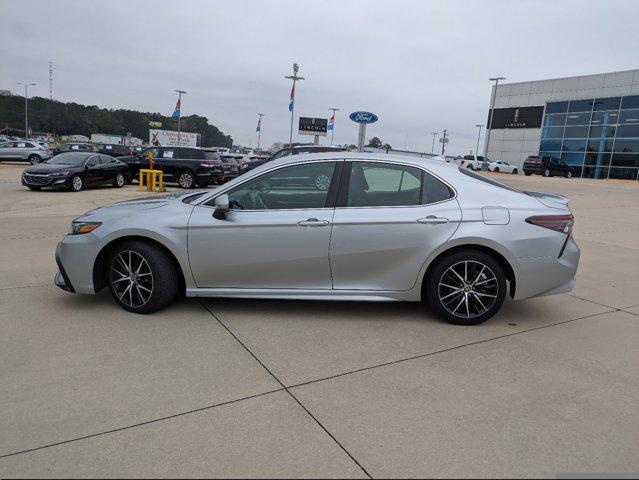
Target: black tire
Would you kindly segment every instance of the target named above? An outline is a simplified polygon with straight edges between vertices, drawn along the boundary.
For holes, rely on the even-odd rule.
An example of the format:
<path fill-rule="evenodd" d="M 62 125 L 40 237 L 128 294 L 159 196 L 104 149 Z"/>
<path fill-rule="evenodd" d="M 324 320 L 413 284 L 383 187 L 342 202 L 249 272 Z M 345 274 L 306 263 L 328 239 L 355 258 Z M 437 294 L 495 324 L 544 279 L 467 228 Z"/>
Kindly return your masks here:
<path fill-rule="evenodd" d="M 35 165 L 40 163 L 42 162 L 42 158 L 38 155 L 37 154 L 33 154 L 28 157 L 28 160 L 31 165 Z"/>
<path fill-rule="evenodd" d="M 469 169 L 474 171 L 475 169 L 472 164 L 470 164 L 466 167 Z"/>
<path fill-rule="evenodd" d="M 432 310 L 442 318 L 451 323 L 461 325 L 476 325 L 484 322 L 498 312 L 504 302 L 506 291 L 506 277 L 499 263 L 491 256 L 481 251 L 473 249 L 466 249 L 457 251 L 438 260 L 430 269 L 425 285 L 425 297 Z M 463 269 L 464 262 L 468 262 L 467 281 L 469 290 L 456 291 L 446 286 L 455 282 L 459 283 L 459 288 L 465 289 L 467 284 L 462 285 L 462 281 L 449 273 L 452 266 L 466 277 Z M 453 309 L 453 302 L 459 307 L 468 305 L 468 316 L 462 310 Z M 469 304 L 465 303 L 465 298 L 469 298 Z M 449 296 L 448 305 L 444 300 Z M 495 280 L 485 280 L 491 277 Z M 458 288 L 456 284 L 451 286 Z M 459 298 L 461 303 L 457 304 Z"/>
<path fill-rule="evenodd" d="M 530 176 L 533 174 L 529 172 L 524 172 L 525 174 L 525 176 Z"/>
<path fill-rule="evenodd" d="M 32 186 L 28 186 L 29 189 L 34 191 L 38 191 L 42 188 L 40 187 Z"/>
<path fill-rule="evenodd" d="M 550 171 L 547 167 L 545 170 L 544 168 L 543 175 L 544 177 L 548 177 L 552 176 Z"/>
<path fill-rule="evenodd" d="M 173 302 L 177 295 L 180 287 L 180 273 L 173 259 L 162 249 L 152 244 L 143 241 L 131 240 L 117 245 L 110 254 L 105 273 L 109 288 L 114 299 L 119 305 L 130 312 L 143 314 L 150 313 L 161 309 Z M 136 274 L 134 285 L 126 275 L 132 274 L 136 269 L 141 272 L 149 271 L 151 275 Z M 130 270 L 126 270 L 126 263 L 121 263 L 121 258 L 128 262 L 130 252 L 133 266 Z M 143 258 L 148 268 L 138 268 L 135 261 Z M 144 299 L 143 295 L 148 295 L 148 299 Z M 123 277 L 128 279 L 119 282 Z M 126 289 L 129 285 L 131 293 Z M 150 295 L 144 289 L 150 290 Z"/>
<path fill-rule="evenodd" d="M 514 168 L 516 169 L 513 169 L 512 173 L 514 174 L 518 174 L 518 169 Z"/>
<path fill-rule="evenodd" d="M 127 173 L 125 176 L 125 183 L 128 185 L 132 184 L 133 180 L 133 175 L 131 173 Z"/>
<path fill-rule="evenodd" d="M 115 178 L 113 183 L 113 187 L 117 188 L 121 188 L 125 185 L 126 181 L 126 176 L 122 173 L 118 172 Z"/>
<path fill-rule="evenodd" d="M 565 174 L 565 178 L 572 178 L 572 172 L 571 170 L 567 170 Z"/>
<path fill-rule="evenodd" d="M 497 173 L 500 171 L 499 168 L 500 167 L 495 167 L 494 172 L 498 172 Z"/>
<path fill-rule="evenodd" d="M 195 184 L 195 176 L 190 172 L 185 170 L 178 173 L 177 178 L 179 186 L 184 189 L 188 189 L 192 188 Z"/>
<path fill-rule="evenodd" d="M 71 191 L 78 192 L 82 190 L 84 186 L 83 180 L 81 176 L 78 174 L 74 174 L 76 175 L 73 175 L 70 181 L 69 188 Z"/>
<path fill-rule="evenodd" d="M 196 184 L 198 188 L 207 188 L 209 184 L 209 181 L 198 181 Z"/>

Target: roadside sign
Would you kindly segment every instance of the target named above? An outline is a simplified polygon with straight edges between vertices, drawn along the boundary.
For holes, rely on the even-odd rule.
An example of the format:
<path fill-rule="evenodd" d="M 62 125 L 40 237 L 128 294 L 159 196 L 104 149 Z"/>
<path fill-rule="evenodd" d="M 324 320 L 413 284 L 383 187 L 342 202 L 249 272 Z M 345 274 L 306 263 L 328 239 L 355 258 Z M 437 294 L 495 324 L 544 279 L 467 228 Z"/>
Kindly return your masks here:
<path fill-rule="evenodd" d="M 378 116 L 374 113 L 363 111 L 357 111 L 350 114 L 349 117 L 353 122 L 361 124 L 367 124 L 374 123 L 378 121 Z"/>
<path fill-rule="evenodd" d="M 328 120 L 323 118 L 299 117 L 298 134 L 303 135 L 326 136 L 327 132 Z"/>

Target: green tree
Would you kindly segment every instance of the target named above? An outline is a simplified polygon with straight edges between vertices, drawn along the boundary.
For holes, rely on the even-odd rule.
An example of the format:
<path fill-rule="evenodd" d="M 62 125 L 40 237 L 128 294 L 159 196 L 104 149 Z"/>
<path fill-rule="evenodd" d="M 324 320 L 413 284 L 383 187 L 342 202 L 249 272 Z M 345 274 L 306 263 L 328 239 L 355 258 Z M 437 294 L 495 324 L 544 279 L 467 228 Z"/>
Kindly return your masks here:
<path fill-rule="evenodd" d="M 379 138 L 375 136 L 370 139 L 368 145 L 366 145 L 367 147 L 378 148 L 382 148 L 383 144 L 382 140 Z"/>

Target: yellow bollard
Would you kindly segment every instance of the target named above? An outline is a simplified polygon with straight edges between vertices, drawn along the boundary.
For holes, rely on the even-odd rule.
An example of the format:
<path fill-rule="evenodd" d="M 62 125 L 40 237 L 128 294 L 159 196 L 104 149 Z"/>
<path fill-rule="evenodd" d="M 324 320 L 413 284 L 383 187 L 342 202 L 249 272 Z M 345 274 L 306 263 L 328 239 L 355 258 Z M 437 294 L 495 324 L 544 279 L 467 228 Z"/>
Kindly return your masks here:
<path fill-rule="evenodd" d="M 160 170 L 140 169 L 139 174 L 140 191 L 142 191 L 144 187 L 144 178 L 146 178 L 147 189 L 151 191 L 163 191 L 163 172 Z"/>

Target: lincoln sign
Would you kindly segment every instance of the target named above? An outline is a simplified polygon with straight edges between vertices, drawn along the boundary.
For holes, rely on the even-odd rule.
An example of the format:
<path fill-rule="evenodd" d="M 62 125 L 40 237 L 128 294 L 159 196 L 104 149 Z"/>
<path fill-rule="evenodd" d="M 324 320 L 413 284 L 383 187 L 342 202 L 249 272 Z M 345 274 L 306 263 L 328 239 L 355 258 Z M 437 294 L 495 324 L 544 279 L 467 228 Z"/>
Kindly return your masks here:
<path fill-rule="evenodd" d="M 490 111 L 489 114 L 488 124 L 490 129 L 506 129 L 529 128 L 541 128 L 544 106 L 530 106 L 532 107 L 498 108 L 493 110 L 492 125 L 490 121 Z"/>

